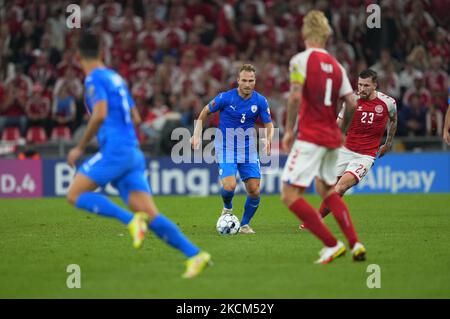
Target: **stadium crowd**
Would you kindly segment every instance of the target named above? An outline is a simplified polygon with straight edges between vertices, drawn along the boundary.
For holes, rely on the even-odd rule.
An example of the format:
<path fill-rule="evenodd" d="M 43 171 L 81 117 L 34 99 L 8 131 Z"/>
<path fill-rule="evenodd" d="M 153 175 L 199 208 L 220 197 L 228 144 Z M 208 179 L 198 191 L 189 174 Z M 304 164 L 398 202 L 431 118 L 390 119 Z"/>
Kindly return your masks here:
<path fill-rule="evenodd" d="M 271 0 L 124 0 L 60 1 L 30 0 L 0 0 L 0 132 L 3 140 L 13 140 L 23 137 L 30 143 L 42 143 L 52 139 L 76 139 L 86 124 L 86 115 L 83 101 L 83 73 L 75 53 L 76 43 L 83 29 L 89 28 L 101 37 L 104 61 L 126 79 L 144 122 L 139 129 L 140 141 L 161 140 L 173 127 L 184 126 L 192 129 L 194 120 L 204 105 L 219 92 L 234 87 L 239 66 L 245 62 L 254 64 L 257 69 L 257 90 L 268 98 L 277 127 L 283 128 L 284 113 L 289 83 L 288 63 L 291 57 L 304 49 L 300 36 L 303 17 L 312 7 L 324 11 L 333 27 L 333 35 L 326 48 L 347 68 L 354 89 L 360 71 L 370 67 L 379 73 L 379 90 L 397 99 L 399 119 L 398 135 L 407 136 L 442 135 L 443 117 L 447 108 L 448 77 L 450 57 L 449 2 L 445 0 L 425 1 L 378 1 L 381 8 L 381 28 L 369 28 L 366 23 L 367 16 L 366 7 L 373 1 L 353 0 L 314 1 L 300 0 L 275 1 Z M 69 29 L 66 25 L 67 16 L 66 8 L 71 2 L 79 3 L 81 10 L 81 29 Z M 217 126 L 218 116 L 211 118 L 210 126 Z"/>

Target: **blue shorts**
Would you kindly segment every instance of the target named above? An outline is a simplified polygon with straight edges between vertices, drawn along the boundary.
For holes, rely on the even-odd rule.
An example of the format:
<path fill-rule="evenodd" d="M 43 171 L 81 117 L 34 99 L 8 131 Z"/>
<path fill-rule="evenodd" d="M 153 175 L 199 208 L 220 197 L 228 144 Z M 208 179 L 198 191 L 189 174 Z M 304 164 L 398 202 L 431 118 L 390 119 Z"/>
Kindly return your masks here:
<path fill-rule="evenodd" d="M 261 179 L 261 175 L 259 159 L 256 163 L 219 163 L 219 175 L 221 179 L 222 179 L 228 176 L 235 176 L 238 171 L 241 178 L 243 182 L 251 178 Z"/>
<path fill-rule="evenodd" d="M 83 163 L 78 172 L 86 176 L 95 182 L 98 186 L 103 187 L 110 182 L 119 192 L 120 196 L 125 203 L 128 203 L 128 199 L 130 191 L 142 191 L 151 194 L 150 186 L 145 174 L 146 165 L 144 156 L 139 149 L 129 149 L 126 151 L 119 152 L 113 155 L 107 153 L 103 154 L 99 152 Z"/>

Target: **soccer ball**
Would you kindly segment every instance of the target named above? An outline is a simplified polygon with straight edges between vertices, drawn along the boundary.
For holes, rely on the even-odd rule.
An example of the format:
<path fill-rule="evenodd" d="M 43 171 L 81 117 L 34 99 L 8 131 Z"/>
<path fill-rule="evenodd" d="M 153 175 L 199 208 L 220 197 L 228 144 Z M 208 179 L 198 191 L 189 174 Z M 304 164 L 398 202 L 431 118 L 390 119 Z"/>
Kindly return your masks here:
<path fill-rule="evenodd" d="M 236 234 L 239 230 L 240 226 L 240 222 L 238 218 L 233 214 L 228 213 L 228 214 L 221 215 L 218 220 L 216 226 L 216 228 L 219 234 L 224 235 L 232 235 Z"/>

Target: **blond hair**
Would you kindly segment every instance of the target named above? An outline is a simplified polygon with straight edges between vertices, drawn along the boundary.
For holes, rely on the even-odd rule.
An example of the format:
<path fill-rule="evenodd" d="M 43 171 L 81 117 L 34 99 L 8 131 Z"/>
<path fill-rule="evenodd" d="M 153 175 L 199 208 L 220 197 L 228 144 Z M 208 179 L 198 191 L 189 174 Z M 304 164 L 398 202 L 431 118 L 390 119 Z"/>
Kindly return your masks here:
<path fill-rule="evenodd" d="M 302 30 L 303 40 L 324 45 L 331 34 L 331 28 L 329 22 L 327 18 L 322 11 L 316 10 L 312 10 L 304 17 Z"/>
<path fill-rule="evenodd" d="M 240 69 L 239 72 L 239 74 L 244 71 L 250 72 L 254 72 L 256 75 L 256 68 L 251 64 L 243 64 Z"/>

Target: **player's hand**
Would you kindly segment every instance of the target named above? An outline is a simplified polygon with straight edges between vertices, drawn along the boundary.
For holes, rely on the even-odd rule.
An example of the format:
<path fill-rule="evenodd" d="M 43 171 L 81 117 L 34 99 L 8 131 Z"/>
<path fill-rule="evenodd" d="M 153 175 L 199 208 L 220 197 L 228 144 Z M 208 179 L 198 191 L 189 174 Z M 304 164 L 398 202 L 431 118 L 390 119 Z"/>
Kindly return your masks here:
<path fill-rule="evenodd" d="M 384 156 L 390 149 L 391 148 L 391 144 L 385 144 L 381 146 L 378 153 L 378 157 L 380 158 Z"/>
<path fill-rule="evenodd" d="M 75 167 L 75 162 L 83 155 L 84 151 L 85 150 L 78 146 L 76 146 L 69 151 L 67 158 L 67 162 L 71 167 Z"/>
<path fill-rule="evenodd" d="M 200 138 L 194 135 L 190 138 L 190 142 L 192 146 L 193 149 L 198 149 L 200 144 Z"/>
<path fill-rule="evenodd" d="M 294 135 L 293 131 L 286 131 L 283 137 L 282 142 L 282 147 L 285 151 L 289 152 L 294 142 Z"/>
<path fill-rule="evenodd" d="M 444 131 L 443 134 L 443 138 L 444 142 L 446 142 L 450 147 L 450 133 L 448 131 Z"/>
<path fill-rule="evenodd" d="M 264 145 L 264 150 L 266 151 L 266 155 L 269 156 L 271 155 L 271 140 L 265 139 L 267 138 L 263 138 L 260 140 L 264 143 L 265 147 Z"/>

